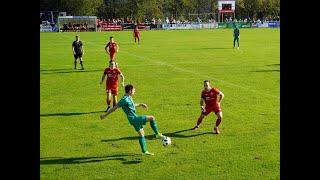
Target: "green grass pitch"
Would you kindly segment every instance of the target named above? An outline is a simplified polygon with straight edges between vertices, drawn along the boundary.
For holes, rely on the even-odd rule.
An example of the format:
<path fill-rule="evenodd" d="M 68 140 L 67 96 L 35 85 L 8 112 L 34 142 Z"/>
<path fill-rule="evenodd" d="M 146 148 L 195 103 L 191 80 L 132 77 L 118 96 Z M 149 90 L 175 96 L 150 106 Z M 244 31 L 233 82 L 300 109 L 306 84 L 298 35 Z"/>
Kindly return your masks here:
<path fill-rule="evenodd" d="M 85 49 L 84 61 L 85 71 L 73 70 L 73 58 L 71 45 L 75 38 L 76 33 L 40 33 L 40 179 L 280 179 L 280 29 L 240 29 L 240 50 L 233 49 L 232 29 L 207 30 L 141 31 L 141 45 L 134 44 L 131 31 L 79 33 Z M 159 128 L 163 134 L 171 137 L 172 143 L 170 147 L 163 147 L 160 140 L 152 138 L 152 129 L 148 123 L 145 127 L 148 150 L 156 156 L 145 156 L 141 155 L 137 134 L 129 124 L 121 108 L 102 121 L 98 118 L 106 108 L 105 86 L 99 84 L 104 69 L 107 65 L 108 57 L 103 49 L 110 36 L 114 36 L 120 47 L 116 59 L 125 77 L 125 83 L 131 83 L 136 87 L 135 103 L 146 103 L 150 109 L 137 109 L 138 114 L 155 115 Z M 218 88 L 225 94 L 225 98 L 221 104 L 223 113 L 223 120 L 221 124 L 221 134 L 217 135 L 212 133 L 216 118 L 213 113 L 206 117 L 198 131 L 189 131 L 195 124 L 200 113 L 199 101 L 204 79 L 210 80 L 212 85 Z M 119 100 L 124 93 L 124 88 L 119 87 Z"/>

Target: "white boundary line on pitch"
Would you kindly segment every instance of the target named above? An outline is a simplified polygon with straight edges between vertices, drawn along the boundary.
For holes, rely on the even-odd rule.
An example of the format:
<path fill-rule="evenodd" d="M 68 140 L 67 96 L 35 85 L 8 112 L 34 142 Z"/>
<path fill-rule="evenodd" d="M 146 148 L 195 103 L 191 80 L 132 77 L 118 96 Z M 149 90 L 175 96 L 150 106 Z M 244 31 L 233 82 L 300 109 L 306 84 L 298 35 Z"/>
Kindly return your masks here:
<path fill-rule="evenodd" d="M 139 56 L 129 52 L 121 50 L 124 52 L 130 55 L 134 56 L 138 58 L 147 60 L 150 62 L 160 65 L 167 66 L 182 72 L 186 72 L 189 73 L 206 78 L 210 78 L 221 82 L 230 86 L 236 87 L 249 91 L 259 94 L 274 98 L 278 98 L 278 96 L 272 95 L 267 93 L 263 93 L 253 89 L 242 86 L 236 84 L 221 80 L 221 79 L 216 78 L 200 74 L 200 73 L 188 70 L 174 66 L 170 64 L 159 61 L 154 60 L 154 61 L 149 58 L 143 56 Z M 98 44 L 92 42 L 86 41 L 86 43 L 93 44 L 91 45 L 97 46 Z M 68 37 L 70 37 L 63 34 L 62 34 L 63 36 Z"/>

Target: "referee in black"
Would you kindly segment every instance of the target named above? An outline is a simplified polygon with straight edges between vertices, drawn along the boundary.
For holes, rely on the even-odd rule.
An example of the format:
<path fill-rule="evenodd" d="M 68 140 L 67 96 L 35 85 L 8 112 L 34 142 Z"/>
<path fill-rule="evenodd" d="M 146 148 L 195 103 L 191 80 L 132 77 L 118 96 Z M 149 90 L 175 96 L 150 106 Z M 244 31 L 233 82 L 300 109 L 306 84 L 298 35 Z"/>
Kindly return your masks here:
<path fill-rule="evenodd" d="M 83 63 L 82 54 L 83 56 L 84 52 L 82 41 L 80 41 L 80 38 L 77 34 L 76 39 L 72 44 L 72 49 L 74 56 L 74 69 L 76 69 L 77 61 L 78 57 L 80 59 L 81 69 L 82 70 L 84 70 Z"/>

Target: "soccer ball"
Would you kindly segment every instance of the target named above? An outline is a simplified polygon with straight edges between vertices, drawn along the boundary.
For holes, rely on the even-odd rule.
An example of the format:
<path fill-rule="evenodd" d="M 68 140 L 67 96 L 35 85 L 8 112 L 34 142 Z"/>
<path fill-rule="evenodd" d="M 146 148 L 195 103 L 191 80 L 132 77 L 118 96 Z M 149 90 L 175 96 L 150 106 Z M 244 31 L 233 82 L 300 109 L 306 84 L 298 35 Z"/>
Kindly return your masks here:
<path fill-rule="evenodd" d="M 162 141 L 163 146 L 167 146 L 171 144 L 171 139 L 169 137 L 165 137 Z"/>

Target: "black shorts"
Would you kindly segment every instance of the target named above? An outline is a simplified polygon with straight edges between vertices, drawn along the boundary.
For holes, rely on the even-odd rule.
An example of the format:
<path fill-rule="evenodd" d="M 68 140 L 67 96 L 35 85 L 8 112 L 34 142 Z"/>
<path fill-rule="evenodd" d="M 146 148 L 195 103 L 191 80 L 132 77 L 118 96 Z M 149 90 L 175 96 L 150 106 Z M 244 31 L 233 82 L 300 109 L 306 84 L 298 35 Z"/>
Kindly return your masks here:
<path fill-rule="evenodd" d="M 82 57 L 82 53 L 76 53 L 75 55 L 74 53 L 74 58 L 77 59 Z"/>

